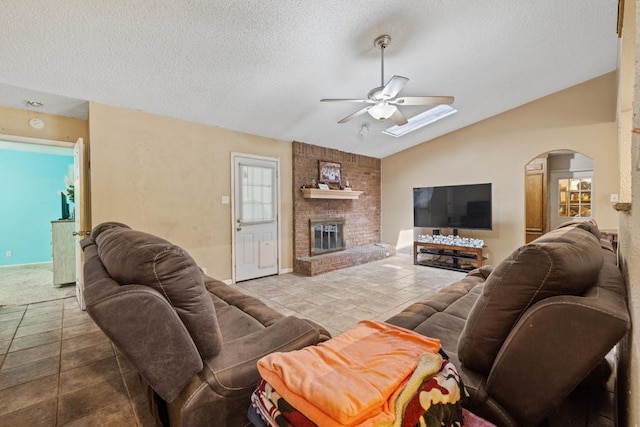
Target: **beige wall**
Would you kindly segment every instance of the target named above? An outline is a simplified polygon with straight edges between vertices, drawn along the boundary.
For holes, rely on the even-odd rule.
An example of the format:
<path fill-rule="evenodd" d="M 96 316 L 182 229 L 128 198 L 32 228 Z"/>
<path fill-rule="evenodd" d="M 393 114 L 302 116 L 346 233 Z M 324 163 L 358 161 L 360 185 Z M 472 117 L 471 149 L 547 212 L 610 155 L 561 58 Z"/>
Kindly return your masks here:
<path fill-rule="evenodd" d="M 81 137 L 88 142 L 88 125 L 87 120 L 78 119 L 55 115 L 40 113 L 35 113 L 31 111 L 0 106 L 0 134 L 18 136 L 26 138 L 33 138 L 67 142 L 74 143 Z M 40 130 L 35 129 L 29 126 L 29 120 L 33 118 L 39 118 L 44 121 L 45 127 Z"/>
<path fill-rule="evenodd" d="M 496 264 L 524 242 L 524 167 L 531 159 L 544 152 L 560 149 L 572 149 L 594 159 L 594 216 L 602 228 L 617 228 L 617 216 L 609 201 L 610 194 L 619 192 L 616 119 L 616 74 L 611 73 L 541 99 L 386 158 L 382 159 L 382 241 L 397 245 L 399 252 L 410 253 L 413 237 L 412 187 L 492 182 L 493 188 L 493 231 L 473 231 L 472 236 L 484 239 L 490 256 L 489 263 Z M 461 231 L 462 235 L 471 236 L 471 231 Z"/>
<path fill-rule="evenodd" d="M 640 200 L 640 171 L 637 166 L 640 160 L 640 135 L 632 130 L 640 128 L 640 88 L 636 82 L 640 82 L 640 66 L 636 62 L 636 58 L 640 56 L 640 19 L 636 0 L 626 0 L 625 6 L 621 56 L 619 64 L 619 83 L 620 87 L 618 106 L 620 135 L 619 148 L 621 163 L 621 194 L 629 194 L 623 201 L 633 203 L 631 212 L 623 212 L 619 213 L 620 243 L 620 261 L 623 273 L 628 284 L 630 309 L 633 325 L 629 340 L 628 369 L 624 371 L 627 377 L 623 384 L 629 392 L 626 396 L 628 426 L 640 426 L 640 352 L 640 330 L 638 326 L 640 321 L 640 214 L 638 207 Z"/>
<path fill-rule="evenodd" d="M 207 269 L 208 274 L 220 280 L 229 280 L 232 276 L 232 250 L 231 205 L 221 203 L 222 196 L 231 196 L 231 153 L 236 152 L 280 159 L 281 231 L 282 268 L 292 269 L 292 154 L 291 143 L 192 123 L 170 118 L 94 103 L 90 107 L 92 215 L 94 226 L 105 221 L 120 221 L 132 227 L 158 235 L 181 246 L 191 254 L 199 265 Z"/>

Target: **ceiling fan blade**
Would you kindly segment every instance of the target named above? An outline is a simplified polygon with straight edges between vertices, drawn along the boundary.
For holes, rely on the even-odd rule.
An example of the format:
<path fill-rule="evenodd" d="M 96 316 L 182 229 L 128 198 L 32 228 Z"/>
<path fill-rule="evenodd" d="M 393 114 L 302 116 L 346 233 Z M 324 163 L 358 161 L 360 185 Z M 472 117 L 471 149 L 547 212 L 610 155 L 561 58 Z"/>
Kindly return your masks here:
<path fill-rule="evenodd" d="M 384 98 L 389 99 L 393 98 L 399 93 L 409 80 L 408 78 L 394 75 L 385 86 L 382 91 L 380 95 Z"/>
<path fill-rule="evenodd" d="M 371 106 L 367 106 L 344 118 L 339 121 L 338 123 L 344 123 L 367 112 L 370 108 L 373 108 Z"/>
<path fill-rule="evenodd" d="M 431 105 L 452 104 L 455 98 L 451 96 L 419 96 L 417 97 L 401 97 L 388 102 L 391 104 L 402 105 Z"/>
<path fill-rule="evenodd" d="M 367 99 L 321 99 L 320 102 L 346 102 L 365 103 L 374 103 L 374 101 Z"/>
<path fill-rule="evenodd" d="M 396 110 L 391 117 L 391 119 L 396 125 L 401 126 L 402 126 L 408 123 L 408 122 L 405 116 L 401 113 L 399 109 L 396 109 Z"/>

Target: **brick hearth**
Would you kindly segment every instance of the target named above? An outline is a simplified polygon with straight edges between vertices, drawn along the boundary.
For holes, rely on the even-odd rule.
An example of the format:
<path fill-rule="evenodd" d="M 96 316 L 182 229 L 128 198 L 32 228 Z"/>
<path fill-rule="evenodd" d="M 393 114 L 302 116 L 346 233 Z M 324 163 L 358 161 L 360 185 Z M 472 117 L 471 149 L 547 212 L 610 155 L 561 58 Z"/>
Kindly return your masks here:
<path fill-rule="evenodd" d="M 293 142 L 293 207 L 294 229 L 294 272 L 309 275 L 314 275 L 384 258 L 387 253 L 394 254 L 396 249 L 389 245 L 385 247 L 375 246 L 380 240 L 380 160 L 374 158 L 298 142 Z M 348 178 L 353 189 L 363 191 L 358 200 L 314 199 L 305 199 L 300 188 L 318 179 L 318 160 L 341 163 L 341 174 L 343 181 Z M 310 245 L 309 224 L 310 220 L 318 220 L 323 218 L 344 218 L 346 222 L 346 250 L 310 257 Z"/>
<path fill-rule="evenodd" d="M 382 259 L 390 256 L 395 255 L 395 248 L 390 245 L 379 246 L 375 245 L 371 246 L 349 249 L 343 251 L 309 257 L 298 258 L 294 262 L 294 271 L 301 274 L 312 276 L 340 269 L 357 265 Z"/>

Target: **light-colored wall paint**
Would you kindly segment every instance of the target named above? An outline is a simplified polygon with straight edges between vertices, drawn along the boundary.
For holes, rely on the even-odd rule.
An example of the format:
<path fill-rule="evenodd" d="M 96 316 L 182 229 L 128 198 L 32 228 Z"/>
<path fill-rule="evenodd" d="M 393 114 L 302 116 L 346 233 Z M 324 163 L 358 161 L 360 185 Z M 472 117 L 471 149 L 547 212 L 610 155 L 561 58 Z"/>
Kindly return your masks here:
<path fill-rule="evenodd" d="M 93 226 L 105 221 L 120 221 L 136 229 L 158 235 L 184 248 L 211 276 L 221 280 L 230 280 L 232 276 L 232 243 L 231 204 L 221 204 L 221 196 L 231 196 L 231 152 L 276 158 L 280 159 L 281 229 L 281 264 L 284 269 L 292 269 L 292 152 L 291 143 L 183 121 L 170 118 L 90 102 L 91 165 L 92 211 Z"/>
<path fill-rule="evenodd" d="M 628 392 L 626 396 L 628 426 L 640 426 L 640 345 L 640 262 L 640 171 L 637 166 L 640 161 L 640 135 L 632 131 L 640 127 L 640 66 L 635 59 L 640 56 L 640 11 L 635 0 L 625 0 L 625 6 L 621 54 L 619 65 L 619 93 L 618 98 L 619 134 L 619 153 L 621 165 L 620 193 L 622 201 L 633 203 L 632 211 L 619 213 L 619 251 L 623 274 L 628 284 L 629 294 L 629 306 L 633 325 L 629 339 L 630 343 L 629 348 Z"/>
<path fill-rule="evenodd" d="M 632 166 L 630 153 L 632 141 L 633 114 L 634 90 L 636 69 L 635 65 L 636 57 L 636 0 L 630 0 L 624 1 L 620 0 L 624 7 L 622 35 L 619 45 L 618 54 L 618 86 L 617 107 L 620 180 L 619 198 L 621 202 L 631 202 L 631 180 Z"/>
<path fill-rule="evenodd" d="M 524 243 L 524 168 L 529 161 L 540 154 L 551 150 L 570 149 L 584 154 L 594 160 L 594 216 L 601 228 L 617 228 L 617 216 L 609 201 L 610 193 L 618 192 L 618 167 L 616 117 L 616 74 L 611 73 L 554 94 L 439 138 L 382 159 L 382 241 L 398 245 L 398 252 L 411 253 L 413 240 L 412 187 L 492 182 L 493 186 L 493 231 L 462 232 L 460 234 L 484 239 L 490 256 L 489 263 L 496 264 Z"/>
<path fill-rule="evenodd" d="M 60 141 L 75 143 L 78 138 L 84 138 L 85 142 L 88 142 L 88 124 L 86 120 L 55 115 L 40 113 L 31 111 L 0 106 L 0 134 L 40 139 Z M 35 129 L 29 126 L 29 120 L 33 118 L 39 118 L 43 120 L 45 124 L 44 128 L 40 130 Z"/>
<path fill-rule="evenodd" d="M 593 168 L 593 160 L 590 158 L 579 153 L 563 154 L 555 155 L 551 152 L 548 158 L 547 168 L 549 173 L 555 171 L 591 171 Z"/>

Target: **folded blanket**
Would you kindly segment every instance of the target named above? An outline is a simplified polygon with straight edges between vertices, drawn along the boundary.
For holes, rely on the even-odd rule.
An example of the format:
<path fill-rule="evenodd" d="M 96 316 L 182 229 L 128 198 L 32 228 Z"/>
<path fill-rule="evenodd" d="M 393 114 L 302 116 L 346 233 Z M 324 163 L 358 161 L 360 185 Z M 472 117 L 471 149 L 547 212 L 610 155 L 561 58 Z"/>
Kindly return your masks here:
<path fill-rule="evenodd" d="M 464 418 L 464 425 L 475 425 L 487 427 L 491 424 L 475 424 L 472 419 L 473 415 L 462 409 L 460 399 L 459 376 L 453 364 L 436 354 L 427 354 L 422 356 L 417 368 L 396 399 L 394 427 L 456 427 L 461 425 Z M 273 427 L 318 427 L 314 423 L 279 395 L 270 384 L 261 379 L 251 398 L 253 406 L 258 409 L 266 425 Z M 424 378 L 422 374 L 438 366 L 442 366 L 435 374 Z"/>
<path fill-rule="evenodd" d="M 447 360 L 443 360 L 440 355 L 426 354 L 421 357 L 418 366 L 397 397 L 395 404 L 395 420 L 392 427 L 434 426 L 461 426 L 463 418 L 460 396 L 459 375 L 454 365 Z"/>
<path fill-rule="evenodd" d="M 276 402 L 272 400 L 270 395 L 271 387 L 264 380 L 260 380 L 256 389 L 252 394 L 251 397 L 252 406 L 256 408 L 259 414 L 269 427 L 288 427 L 288 422 L 282 415 L 277 407 Z"/>
<path fill-rule="evenodd" d="M 316 425 L 296 409 L 286 402 L 273 388 L 273 387 L 264 380 L 260 380 L 256 389 L 252 394 L 251 399 L 253 405 L 267 424 L 272 427 L 317 427 Z"/>
<path fill-rule="evenodd" d="M 271 354 L 257 361 L 260 375 L 288 402 L 316 424 L 324 427 L 339 426 L 374 426 L 393 423 L 395 419 L 394 408 L 396 397 L 403 390 L 403 385 L 414 372 L 422 355 L 426 353 L 437 353 L 440 348 L 439 340 L 428 338 L 409 330 L 380 322 L 362 321 L 355 327 L 332 339 L 318 345 L 291 352 Z"/>

